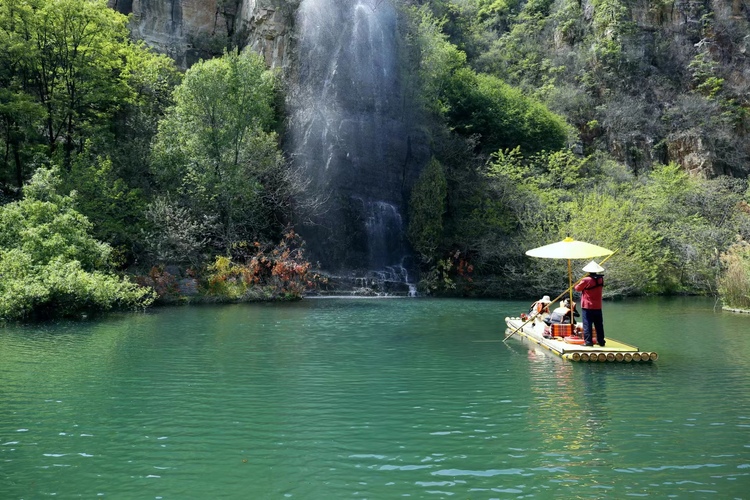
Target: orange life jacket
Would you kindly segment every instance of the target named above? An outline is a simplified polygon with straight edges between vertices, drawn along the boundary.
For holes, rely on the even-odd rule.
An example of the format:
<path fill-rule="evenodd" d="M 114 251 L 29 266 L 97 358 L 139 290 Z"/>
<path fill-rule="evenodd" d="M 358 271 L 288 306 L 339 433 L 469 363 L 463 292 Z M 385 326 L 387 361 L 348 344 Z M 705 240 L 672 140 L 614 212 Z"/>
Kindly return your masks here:
<path fill-rule="evenodd" d="M 532 306 L 532 310 L 534 310 L 539 314 L 545 312 L 549 313 L 549 305 L 545 303 L 540 301 L 536 301 Z"/>

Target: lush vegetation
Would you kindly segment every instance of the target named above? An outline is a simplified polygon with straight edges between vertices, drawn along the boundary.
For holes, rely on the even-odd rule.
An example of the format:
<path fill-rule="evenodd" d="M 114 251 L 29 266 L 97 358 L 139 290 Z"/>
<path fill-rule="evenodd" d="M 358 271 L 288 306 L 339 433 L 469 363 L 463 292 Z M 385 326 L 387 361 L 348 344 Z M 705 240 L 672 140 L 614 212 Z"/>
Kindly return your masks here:
<path fill-rule="evenodd" d="M 125 278 L 119 278 L 112 273 L 111 247 L 91 237 L 91 223 L 74 208 L 74 197 L 57 194 L 61 181 L 54 170 L 40 169 L 25 187 L 23 199 L 0 206 L 0 319 L 19 319 L 57 315 L 74 316 L 83 312 L 107 310 L 114 308 L 145 308 L 153 302 L 155 295 L 150 289 L 140 287 Z"/>
<path fill-rule="evenodd" d="M 177 238 L 177 244 L 193 249 L 182 254 L 185 260 L 199 258 L 207 252 L 227 251 L 239 242 L 278 236 L 280 224 L 288 214 L 291 181 L 278 148 L 278 139 L 274 132 L 276 79 L 260 57 L 250 52 L 239 54 L 234 52 L 217 59 L 201 62 L 191 67 L 174 93 L 175 102 L 161 121 L 152 152 L 151 170 L 160 195 L 150 207 L 149 216 L 153 229 L 150 234 L 150 244 L 163 250 L 152 249 L 152 253 L 161 261 L 165 256 L 159 255 L 167 246 L 166 241 L 175 241 L 167 218 L 170 212 L 181 212 L 180 218 L 200 229 L 192 233 L 193 238 Z M 165 263 L 178 259 L 181 252 L 173 249 Z"/>
<path fill-rule="evenodd" d="M 740 16 L 713 16 L 707 11 L 674 42 L 672 31 L 658 29 L 671 3 L 652 2 L 645 18 L 655 27 L 647 41 L 634 21 L 633 6 L 621 0 L 596 0 L 587 4 L 566 0 L 436 0 L 404 3 L 401 13 L 401 55 L 412 94 L 408 105 L 432 140 L 434 156 L 410 190 L 407 236 L 420 260 L 423 290 L 437 293 L 506 296 L 549 294 L 566 287 L 565 263 L 524 258 L 525 250 L 571 236 L 620 251 L 608 264 L 608 294 L 720 293 L 728 305 L 747 308 L 750 298 L 748 174 L 750 114 L 746 79 L 736 77 L 748 66 L 743 50 L 749 23 Z M 105 0 L 18 0 L 0 3 L 0 257 L 0 319 L 19 319 L 148 306 L 154 299 L 257 300 L 299 298 L 317 279 L 303 251 L 304 244 L 288 223 L 294 218 L 295 198 L 306 186 L 282 156 L 279 133 L 283 128 L 283 84 L 258 55 L 234 49 L 180 72 L 170 59 L 129 38 L 127 18 L 106 7 Z M 687 173 L 693 157 L 700 158 L 701 171 Z"/>
<path fill-rule="evenodd" d="M 221 299 L 217 283 L 233 281 L 222 262 L 245 266 L 254 259 L 271 264 L 269 277 L 257 269 L 250 283 L 263 288 L 246 298 L 298 297 L 313 277 L 302 258 L 301 245 L 293 246 L 286 228 L 293 196 L 300 185 L 281 156 L 277 134 L 280 96 L 277 76 L 267 69 L 259 55 L 235 51 L 195 65 L 183 75 L 171 60 L 130 39 L 126 17 L 106 7 L 104 0 L 21 0 L 0 3 L 0 42 L 5 49 L 0 55 L 0 201 L 3 205 L 2 284 L 2 319 L 63 315 L 121 307 L 143 307 L 153 301 L 152 289 L 164 300 L 189 294 Z M 117 277 L 115 272 L 131 274 L 140 286 Z M 239 298 L 226 291 L 227 301 Z M 41 197 L 40 185 L 50 185 Z"/>
<path fill-rule="evenodd" d="M 434 160 L 414 189 L 409 234 L 414 247 L 423 257 L 423 290 L 495 296 L 537 295 L 566 288 L 566 263 L 524 258 L 525 250 L 570 236 L 620 250 L 608 265 L 608 295 L 695 293 L 726 293 L 728 283 L 741 283 L 724 273 L 742 274 L 736 240 L 750 237 L 747 181 L 748 151 L 741 140 L 748 129 L 748 100 L 738 81 L 727 78 L 735 68 L 724 54 L 706 48 L 721 46 L 733 54 L 742 47 L 736 36 L 748 23 L 742 20 L 702 18 L 700 38 L 684 44 L 666 42 L 672 31 L 657 31 L 653 48 L 637 32 L 629 5 L 618 0 L 594 1 L 585 13 L 578 2 L 495 0 L 434 0 L 410 11 L 419 42 L 420 84 L 434 122 L 433 135 L 441 137 Z M 680 160 L 680 147 L 707 159 L 710 170 L 691 176 L 669 159 L 671 153 Z M 655 51 L 649 67 L 638 57 L 644 49 Z M 666 4 L 652 5 L 655 25 Z M 446 178 L 446 194 L 438 190 L 440 177 Z M 718 25 L 727 31 L 722 38 L 714 30 Z M 736 177 L 724 177 L 716 172 L 733 172 Z"/>
<path fill-rule="evenodd" d="M 746 310 L 750 310 L 750 245 L 747 241 L 741 240 L 728 247 L 730 248 L 722 254 L 722 262 L 724 265 L 724 271 L 719 280 L 719 289 L 725 306 L 729 308 Z"/>

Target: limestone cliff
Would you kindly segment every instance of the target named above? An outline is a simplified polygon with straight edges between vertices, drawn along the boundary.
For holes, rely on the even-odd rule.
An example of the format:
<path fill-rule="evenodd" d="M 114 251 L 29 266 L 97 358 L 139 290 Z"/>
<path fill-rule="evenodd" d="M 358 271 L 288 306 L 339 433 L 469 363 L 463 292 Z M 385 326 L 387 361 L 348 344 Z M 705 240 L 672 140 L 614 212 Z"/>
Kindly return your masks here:
<path fill-rule="evenodd" d="M 206 59 L 219 54 L 227 47 L 250 47 L 264 56 L 269 66 L 277 68 L 289 68 L 294 15 L 300 0 L 109 0 L 109 6 L 124 14 L 131 15 L 131 29 L 134 37 L 141 39 L 158 50 L 169 55 L 185 68 L 202 58 Z"/>
<path fill-rule="evenodd" d="M 708 177 L 725 174 L 743 176 L 750 172 L 750 144 L 747 140 L 747 114 L 750 104 L 750 6 L 746 0 L 677 0 L 671 1 L 633 0 L 622 3 L 627 6 L 626 20 L 632 27 L 623 40 L 624 60 L 633 68 L 631 81 L 624 81 L 610 89 L 614 98 L 602 102 L 605 145 L 607 150 L 636 171 L 646 168 L 654 161 L 675 162 L 693 174 Z M 590 0 L 584 0 L 584 12 L 594 9 Z"/>

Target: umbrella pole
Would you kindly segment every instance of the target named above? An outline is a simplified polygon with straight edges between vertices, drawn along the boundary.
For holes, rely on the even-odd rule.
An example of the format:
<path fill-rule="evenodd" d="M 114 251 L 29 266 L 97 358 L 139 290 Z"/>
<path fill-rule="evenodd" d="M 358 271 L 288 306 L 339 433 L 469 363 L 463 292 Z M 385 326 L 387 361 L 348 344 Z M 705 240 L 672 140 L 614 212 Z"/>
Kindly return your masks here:
<path fill-rule="evenodd" d="M 569 285 L 569 301 L 571 306 L 570 309 L 570 322 L 574 327 L 575 323 L 573 305 L 573 293 L 572 272 L 572 266 L 571 261 L 572 260 L 568 259 L 568 263 Z"/>

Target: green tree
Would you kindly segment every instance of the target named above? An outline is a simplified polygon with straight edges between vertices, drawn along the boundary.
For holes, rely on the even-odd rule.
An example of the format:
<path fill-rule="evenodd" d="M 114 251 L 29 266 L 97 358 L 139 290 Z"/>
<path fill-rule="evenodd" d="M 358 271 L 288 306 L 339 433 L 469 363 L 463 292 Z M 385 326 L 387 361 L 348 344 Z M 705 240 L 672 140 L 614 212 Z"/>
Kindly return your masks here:
<path fill-rule="evenodd" d="M 76 209 L 92 223 L 92 236 L 113 246 L 119 253 L 118 260 L 127 259 L 138 249 L 143 227 L 143 212 L 147 204 L 146 198 L 140 189 L 131 187 L 125 180 L 116 174 L 113 163 L 109 158 L 94 156 L 87 147 L 83 153 L 75 155 L 69 171 L 64 172 L 61 176 L 63 180 L 62 186 L 63 191 L 76 191 Z"/>
<path fill-rule="evenodd" d="M 268 235 L 279 229 L 280 214 L 288 205 L 288 196 L 280 195 L 288 178 L 274 131 L 276 79 L 274 73 L 266 69 L 261 57 L 249 51 L 226 53 L 223 57 L 199 63 L 191 67 L 180 86 L 175 91 L 175 103 L 161 122 L 153 151 L 154 172 L 164 190 L 174 192 L 175 198 L 198 215 L 214 217 L 217 223 L 211 237 L 213 245 L 226 249 L 236 242 Z"/>
<path fill-rule="evenodd" d="M 6 192 L 13 188 L 19 192 L 28 174 L 27 163 L 34 154 L 33 143 L 42 141 L 40 132 L 45 114 L 44 109 L 29 92 L 30 81 L 26 71 L 27 60 L 32 50 L 32 45 L 21 29 L 34 16 L 30 6 L 24 2 L 1 2 L 0 7 L 0 46 L 4 48 L 0 53 L 0 142 L 3 152 L 0 174 L 0 181 Z"/>
<path fill-rule="evenodd" d="M 83 152 L 87 143 L 95 155 L 108 156 L 114 160 L 116 170 L 133 179 L 144 179 L 145 152 L 155 131 L 156 118 L 168 103 L 172 87 L 179 78 L 173 63 L 165 56 L 156 55 L 142 44 L 130 42 L 126 17 L 107 7 L 105 0 L 19 0 L 0 3 L 0 44 L 4 49 L 0 54 L 0 144 L 3 150 L 0 178 L 6 189 L 19 189 L 42 161 L 36 161 L 40 153 L 49 158 L 55 157 L 69 170 L 74 161 L 74 155 Z"/>
<path fill-rule="evenodd" d="M 551 112 L 540 102 L 528 96 L 494 76 L 475 72 L 466 65 L 466 54 L 451 43 L 442 31 L 445 21 L 437 20 L 426 7 L 411 12 L 416 19 L 415 28 L 421 49 L 419 74 L 426 107 L 444 118 L 451 129 L 466 137 L 477 136 L 480 149 L 486 156 L 500 149 L 519 147 L 527 154 L 544 150 L 557 150 L 564 147 L 568 138 L 569 128 L 562 117 Z"/>
<path fill-rule="evenodd" d="M 524 153 L 528 154 L 544 150 L 557 150 L 563 148 L 567 141 L 569 129 L 563 118 L 550 112 L 543 104 L 526 96 L 519 90 L 511 87 L 494 76 L 483 74 L 478 74 L 466 67 L 455 72 L 445 90 L 445 99 L 449 108 L 446 114 L 448 121 L 456 131 L 466 136 L 474 134 L 479 134 L 481 148 L 487 154 L 503 149 L 519 146 Z"/>
<path fill-rule="evenodd" d="M 432 262 L 437 256 L 442 242 L 443 230 L 443 218 L 446 212 L 447 183 L 442 165 L 437 161 L 434 157 L 421 174 L 412 191 L 409 207 L 409 223 L 407 235 L 415 250 L 422 256 L 422 260 L 427 263 Z"/>
<path fill-rule="evenodd" d="M 613 196 L 607 193 L 598 193 L 594 191 L 587 193 L 580 202 L 571 207 L 570 218 L 561 228 L 561 234 L 569 235 L 579 240 L 591 242 L 619 252 L 609 261 L 607 267 L 607 294 L 618 296 L 653 294 L 662 292 L 665 288 L 662 280 L 670 255 L 662 243 L 664 238 L 651 224 L 639 203 L 628 196 Z"/>
<path fill-rule="evenodd" d="M 24 199 L 0 207 L 0 279 L 0 318 L 7 320 L 23 319 L 33 316 L 69 316 L 84 311 L 100 311 L 121 307 L 134 308 L 147 306 L 155 299 L 152 291 L 111 274 L 110 269 L 111 247 L 90 237 L 91 223 L 74 209 L 74 197 L 57 194 L 60 181 L 56 171 L 42 169 L 37 172 L 24 190 Z"/>
<path fill-rule="evenodd" d="M 108 122 L 120 102 L 127 98 L 127 89 L 120 81 L 124 64 L 121 48 L 127 45 L 128 34 L 126 17 L 107 7 L 105 0 L 20 0 L 14 18 L 9 21 L 25 40 L 25 46 L 29 51 L 19 63 L 19 74 L 27 80 L 27 90 L 34 95 L 45 110 L 44 136 L 50 151 L 54 151 L 60 143 L 67 159 L 74 150 L 83 148 L 83 138 L 101 130 Z"/>

